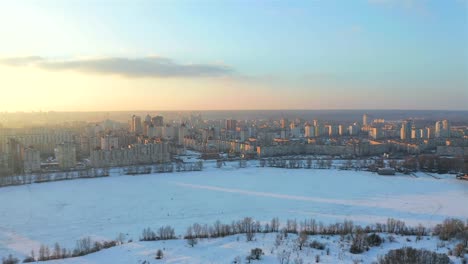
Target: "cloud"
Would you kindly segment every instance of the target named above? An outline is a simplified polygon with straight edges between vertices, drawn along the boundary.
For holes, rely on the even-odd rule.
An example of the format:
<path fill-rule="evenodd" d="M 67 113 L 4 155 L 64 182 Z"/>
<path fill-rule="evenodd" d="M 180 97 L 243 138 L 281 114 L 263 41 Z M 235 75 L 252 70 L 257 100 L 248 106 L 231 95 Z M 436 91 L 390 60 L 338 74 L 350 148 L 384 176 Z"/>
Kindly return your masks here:
<path fill-rule="evenodd" d="M 21 57 L 0 58 L 0 64 L 15 66 L 32 66 L 51 71 L 70 70 L 87 73 L 104 74 L 112 74 L 135 78 L 144 77 L 161 77 L 165 78 L 176 77 L 215 77 L 228 76 L 233 74 L 234 70 L 228 66 L 211 64 L 179 64 L 170 59 L 161 57 L 128 58 L 114 57 L 110 57 L 90 59 L 53 60 L 35 56 Z"/>

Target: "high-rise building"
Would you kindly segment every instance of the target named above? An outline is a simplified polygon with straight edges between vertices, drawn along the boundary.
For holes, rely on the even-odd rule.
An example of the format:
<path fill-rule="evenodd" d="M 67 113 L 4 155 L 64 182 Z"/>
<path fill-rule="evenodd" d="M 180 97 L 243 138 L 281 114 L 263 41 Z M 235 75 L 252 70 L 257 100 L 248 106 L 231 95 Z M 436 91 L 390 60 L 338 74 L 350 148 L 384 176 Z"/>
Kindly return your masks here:
<path fill-rule="evenodd" d="M 41 168 L 40 151 L 36 149 L 29 147 L 27 148 L 22 148 L 21 155 L 21 156 L 23 163 L 23 169 L 25 173 L 29 173 L 33 172 L 40 171 Z"/>
<path fill-rule="evenodd" d="M 179 128 L 178 129 L 178 144 L 180 145 L 184 145 L 184 139 L 187 133 L 186 126 L 185 124 L 181 124 Z"/>
<path fill-rule="evenodd" d="M 284 118 L 283 117 L 280 121 L 280 125 L 282 129 L 287 128 L 289 123 L 288 124 L 288 119 Z"/>
<path fill-rule="evenodd" d="M 450 135 L 451 129 L 450 124 L 448 120 L 443 120 L 442 122 L 442 126 L 444 135 L 443 136 L 448 138 L 452 135 Z"/>
<path fill-rule="evenodd" d="M 76 148 L 73 142 L 65 142 L 63 143 L 58 145 L 55 149 L 55 156 L 59 165 L 60 169 L 67 169 L 72 168 L 76 166 Z"/>
<path fill-rule="evenodd" d="M 229 119 L 227 120 L 226 121 L 226 130 L 231 131 L 236 131 L 237 124 L 237 120 Z"/>
<path fill-rule="evenodd" d="M 359 135 L 360 130 L 361 130 L 358 124 L 359 123 L 354 123 L 354 124 L 349 126 L 348 128 L 348 132 L 350 136 L 354 136 Z"/>
<path fill-rule="evenodd" d="M 152 119 L 150 115 L 148 113 L 147 116 L 145 118 L 145 122 L 149 123 L 147 124 L 151 123 L 151 119 Z"/>
<path fill-rule="evenodd" d="M 411 139 L 412 123 L 410 120 L 406 120 L 402 122 L 402 125 L 400 131 L 400 139 L 403 140 L 409 140 Z"/>
<path fill-rule="evenodd" d="M 143 132 L 141 118 L 140 116 L 133 115 L 132 117 L 131 128 L 131 132 L 133 132 L 137 134 L 141 134 Z"/>
<path fill-rule="evenodd" d="M 428 138 L 427 129 L 418 129 L 418 133 L 420 138 L 424 139 Z"/>
<path fill-rule="evenodd" d="M 367 126 L 368 124 L 368 118 L 367 114 L 364 114 L 363 117 L 363 126 Z"/>
<path fill-rule="evenodd" d="M 9 138 L 8 141 L 7 145 L 6 152 L 8 159 L 8 170 L 13 173 L 21 173 L 23 170 L 23 165 L 21 161 L 21 150 L 22 146 L 20 142 L 17 140 L 13 138 Z"/>
<path fill-rule="evenodd" d="M 382 129 L 379 127 L 372 127 L 369 132 L 370 137 L 376 140 L 381 138 L 382 136 Z"/>
<path fill-rule="evenodd" d="M 424 130 L 426 130 L 426 138 L 427 138 L 429 139 L 434 137 L 434 130 L 429 127 L 428 127 Z"/>
<path fill-rule="evenodd" d="M 146 136 L 148 136 L 150 138 L 156 137 L 156 128 L 153 124 L 149 124 L 151 125 L 147 126 L 147 132 Z"/>
<path fill-rule="evenodd" d="M 327 126 L 328 130 L 328 136 L 333 137 L 338 135 L 339 133 L 338 126 L 334 125 L 329 125 Z"/>
<path fill-rule="evenodd" d="M 296 124 L 293 122 L 291 122 L 289 126 L 291 130 L 295 129 L 296 128 Z"/>
<path fill-rule="evenodd" d="M 435 137 L 437 138 L 442 137 L 442 123 L 441 121 L 437 121 L 435 124 Z"/>
<path fill-rule="evenodd" d="M 343 125 L 339 125 L 338 128 L 338 134 L 341 136 L 345 135 L 345 130 Z"/>
<path fill-rule="evenodd" d="M 163 116 L 156 116 L 152 118 L 151 121 L 154 126 L 162 126 L 160 127 L 164 126 L 164 120 Z"/>
<path fill-rule="evenodd" d="M 148 136 L 149 131 L 149 127 L 152 126 L 151 122 L 144 121 L 143 124 L 143 134 L 144 136 Z"/>
<path fill-rule="evenodd" d="M 107 135 L 100 138 L 101 148 L 103 150 L 108 150 L 115 149 L 119 148 L 119 144 L 118 137 L 113 136 L 109 135 Z"/>
<path fill-rule="evenodd" d="M 310 124 L 306 124 L 304 129 L 305 131 L 304 136 L 307 137 L 315 137 L 315 127 L 311 126 Z"/>
<path fill-rule="evenodd" d="M 418 129 L 413 125 L 411 131 L 411 139 L 419 139 L 420 137 L 420 133 L 418 133 Z"/>
<path fill-rule="evenodd" d="M 451 130 L 449 121 L 448 120 L 444 120 L 442 121 L 437 121 L 435 124 L 435 137 L 438 138 L 449 138 L 450 136 L 450 130 Z"/>

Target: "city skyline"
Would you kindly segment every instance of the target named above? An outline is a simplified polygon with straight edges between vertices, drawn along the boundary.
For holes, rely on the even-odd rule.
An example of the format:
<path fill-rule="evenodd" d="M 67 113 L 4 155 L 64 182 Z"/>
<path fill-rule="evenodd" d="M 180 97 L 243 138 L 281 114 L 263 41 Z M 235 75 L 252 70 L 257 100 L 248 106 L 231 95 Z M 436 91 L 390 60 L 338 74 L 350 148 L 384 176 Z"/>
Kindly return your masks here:
<path fill-rule="evenodd" d="M 461 0 L 436 1 L 400 0 L 325 1 L 294 1 L 290 3 L 263 1 L 112 1 L 50 1 L 13 1 L 0 3 L 0 31 L 5 37 L 0 48 L 0 85 L 2 89 L 0 111 L 110 111 L 151 110 L 324 109 L 398 109 L 467 110 L 468 92 L 468 2 Z"/>

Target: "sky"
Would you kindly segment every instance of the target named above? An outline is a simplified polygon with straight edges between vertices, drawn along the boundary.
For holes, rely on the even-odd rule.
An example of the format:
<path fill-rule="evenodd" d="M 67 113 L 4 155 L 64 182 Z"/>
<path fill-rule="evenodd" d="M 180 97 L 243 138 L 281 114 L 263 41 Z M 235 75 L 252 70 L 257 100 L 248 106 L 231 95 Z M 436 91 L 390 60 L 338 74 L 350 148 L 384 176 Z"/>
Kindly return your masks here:
<path fill-rule="evenodd" d="M 121 0 L 6 0 L 0 2 L 0 111 L 88 111 L 262 109 L 425 109 L 468 110 L 468 0 L 316 0 L 294 1 L 238 0 L 169 0 L 165 1 Z"/>

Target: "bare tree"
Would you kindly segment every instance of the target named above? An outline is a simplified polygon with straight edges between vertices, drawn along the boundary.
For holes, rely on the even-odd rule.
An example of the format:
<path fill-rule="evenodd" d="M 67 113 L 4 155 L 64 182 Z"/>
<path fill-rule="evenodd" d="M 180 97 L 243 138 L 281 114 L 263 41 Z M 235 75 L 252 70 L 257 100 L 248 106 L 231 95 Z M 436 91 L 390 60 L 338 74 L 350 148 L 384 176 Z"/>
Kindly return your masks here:
<path fill-rule="evenodd" d="M 303 246 L 306 244 L 308 237 L 307 233 L 305 231 L 301 231 L 299 234 L 298 238 L 296 239 L 296 243 L 300 251 L 301 249 L 302 251 Z"/>
<path fill-rule="evenodd" d="M 54 249 L 53 253 L 52 258 L 57 259 L 63 258 L 62 257 L 61 255 L 62 251 L 60 245 L 56 242 L 54 245 Z"/>
<path fill-rule="evenodd" d="M 280 252 L 278 252 L 277 257 L 278 260 L 280 264 L 289 264 L 291 255 L 291 252 L 289 251 L 284 250 Z"/>

